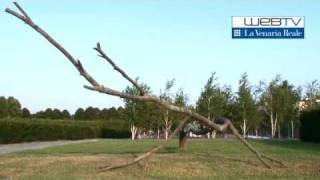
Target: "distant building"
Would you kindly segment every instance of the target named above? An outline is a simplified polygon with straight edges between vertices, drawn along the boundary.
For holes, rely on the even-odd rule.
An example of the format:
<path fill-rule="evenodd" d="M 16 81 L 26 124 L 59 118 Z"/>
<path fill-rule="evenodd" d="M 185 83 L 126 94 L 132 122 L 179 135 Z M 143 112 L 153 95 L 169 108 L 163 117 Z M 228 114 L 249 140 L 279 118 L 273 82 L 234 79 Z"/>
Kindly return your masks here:
<path fill-rule="evenodd" d="M 299 111 L 302 111 L 308 108 L 308 105 L 309 107 L 311 103 L 312 103 L 310 99 L 308 98 L 306 98 L 300 101 L 299 102 L 298 107 L 299 105 Z M 320 104 L 320 99 L 316 99 L 315 102 L 315 103 Z"/>

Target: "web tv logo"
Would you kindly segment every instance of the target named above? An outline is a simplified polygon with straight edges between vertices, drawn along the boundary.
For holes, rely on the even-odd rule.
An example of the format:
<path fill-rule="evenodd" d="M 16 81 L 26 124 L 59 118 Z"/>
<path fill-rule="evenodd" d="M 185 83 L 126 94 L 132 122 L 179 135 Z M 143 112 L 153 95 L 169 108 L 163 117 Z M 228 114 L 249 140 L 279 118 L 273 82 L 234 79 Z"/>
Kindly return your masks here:
<path fill-rule="evenodd" d="M 297 16 L 287 17 L 248 17 L 232 16 L 232 38 L 235 39 L 304 39 L 304 16 L 298 17 Z"/>

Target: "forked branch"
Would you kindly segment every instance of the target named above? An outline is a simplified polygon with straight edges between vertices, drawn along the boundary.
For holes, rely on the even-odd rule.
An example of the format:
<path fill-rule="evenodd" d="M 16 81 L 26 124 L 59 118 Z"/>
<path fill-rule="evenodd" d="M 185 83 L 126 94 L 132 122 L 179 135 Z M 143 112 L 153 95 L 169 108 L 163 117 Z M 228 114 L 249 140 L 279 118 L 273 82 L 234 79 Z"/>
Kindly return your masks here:
<path fill-rule="evenodd" d="M 104 51 L 102 51 L 100 43 L 98 42 L 96 47 L 94 48 L 99 54 L 99 56 L 106 60 L 114 69 L 115 70 L 119 72 L 119 73 L 139 90 L 141 96 L 143 96 L 145 93 L 143 89 L 139 86 L 137 82 L 128 76 L 122 69 L 117 66 L 111 58 L 109 58 Z"/>
<path fill-rule="evenodd" d="M 14 2 L 14 4 L 23 15 L 25 18 L 31 22 L 33 21 L 31 19 L 26 12 L 21 8 L 17 2 Z"/>
<path fill-rule="evenodd" d="M 180 113 L 187 117 L 189 117 L 205 125 L 210 129 L 215 130 L 222 132 L 229 128 L 230 128 L 233 133 L 247 148 L 254 153 L 257 157 L 264 165 L 266 167 L 270 168 L 271 166 L 263 159 L 266 159 L 279 164 L 285 167 L 283 163 L 260 153 L 254 148 L 241 136 L 233 125 L 230 120 L 224 118 L 222 124 L 218 124 L 211 121 L 205 117 L 185 107 L 180 107 L 161 100 L 158 97 L 147 94 L 145 94 L 141 87 L 139 87 L 138 83 L 131 78 L 110 59 L 102 49 L 99 43 L 97 43 L 97 47 L 93 48 L 99 53 L 99 56 L 103 58 L 117 71 L 141 92 L 139 96 L 129 94 L 116 90 L 104 86 L 97 82 L 85 69 L 81 64 L 80 60 L 77 60 L 63 47 L 46 32 L 41 28 L 35 24 L 23 9 L 15 1 L 15 5 L 19 10 L 22 13 L 20 14 L 8 8 L 4 11 L 16 17 L 27 24 L 40 34 L 46 39 L 63 54 L 65 55 L 67 59 L 71 62 L 83 77 L 89 82 L 91 86 L 85 85 L 84 87 L 91 90 L 126 99 L 143 102 L 152 102 L 161 107 L 172 111 Z M 127 165 L 120 165 L 123 167 L 133 164 L 149 156 L 154 152 L 162 148 L 166 143 L 154 149 L 153 149 L 145 154 L 134 159 L 135 160 Z M 176 129 L 172 135 L 171 138 L 180 130 Z M 110 169 L 114 169 L 117 167 L 109 168 L 102 168 L 105 170 Z M 184 123 L 182 122 L 180 125 Z"/>

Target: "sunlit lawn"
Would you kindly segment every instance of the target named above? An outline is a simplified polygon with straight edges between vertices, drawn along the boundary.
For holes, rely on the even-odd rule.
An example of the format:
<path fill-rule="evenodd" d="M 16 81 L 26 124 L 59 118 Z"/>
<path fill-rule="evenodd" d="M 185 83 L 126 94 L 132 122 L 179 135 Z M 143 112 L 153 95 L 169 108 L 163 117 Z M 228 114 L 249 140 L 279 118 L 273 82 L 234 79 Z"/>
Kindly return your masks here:
<path fill-rule="evenodd" d="M 154 140 L 143 140 L 139 141 L 123 140 L 101 140 L 97 142 L 70 145 L 20 153 L 0 156 L 0 179 L 63 179 L 67 180 L 76 179 L 182 179 L 180 180 L 189 179 L 320 179 L 320 144 L 304 143 L 296 141 L 272 141 L 268 140 L 250 141 L 260 151 L 273 157 L 278 158 L 285 162 L 290 168 L 281 168 L 277 166 L 271 169 L 264 168 L 251 152 L 248 151 L 239 141 L 232 139 L 215 139 L 213 140 L 189 140 L 186 151 L 180 152 L 177 146 L 178 142 L 174 141 L 168 145 L 165 149 L 139 164 L 122 169 L 115 170 L 104 173 L 97 173 L 96 168 L 101 165 L 108 165 L 121 163 L 133 158 L 138 154 L 144 152 L 160 143 L 160 141 Z"/>

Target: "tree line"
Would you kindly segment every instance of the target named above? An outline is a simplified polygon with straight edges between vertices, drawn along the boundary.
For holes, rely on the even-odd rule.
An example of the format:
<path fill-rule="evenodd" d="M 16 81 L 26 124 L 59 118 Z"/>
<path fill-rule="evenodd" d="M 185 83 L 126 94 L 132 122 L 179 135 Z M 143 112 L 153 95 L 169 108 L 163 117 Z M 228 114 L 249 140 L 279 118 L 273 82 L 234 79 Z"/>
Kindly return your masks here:
<path fill-rule="evenodd" d="M 159 97 L 161 100 L 166 101 L 179 106 L 186 106 L 213 121 L 220 117 L 225 117 L 230 118 L 246 138 L 248 134 L 258 136 L 267 136 L 273 138 L 289 137 L 292 138 L 298 137 L 299 123 L 299 117 L 302 111 L 307 111 L 311 109 L 320 109 L 320 84 L 315 80 L 303 87 L 297 86 L 282 78 L 279 74 L 269 82 L 260 81 L 256 86 L 249 81 L 247 73 L 242 74 L 238 84 L 237 92 L 233 92 L 230 85 L 220 84 L 218 79 L 216 73 L 212 73 L 205 84 L 195 104 L 188 103 L 188 96 L 181 88 L 176 92 L 170 92 L 174 83 L 174 79 L 167 81 L 163 89 L 160 90 Z M 157 107 L 151 103 L 139 103 L 129 100 L 125 100 L 124 114 L 130 122 L 131 126 L 132 139 L 138 134 L 149 132 L 158 138 L 161 133 L 165 139 L 171 131 L 183 117 L 179 114 Z M 185 127 L 185 131 L 198 135 L 202 135 L 206 134 L 209 137 L 214 137 L 216 133 L 195 122 L 191 122 Z M 139 91 L 133 86 L 128 86 L 124 92 L 134 95 L 138 95 Z M 148 93 L 152 93 L 150 87 L 144 83 L 139 85 Z"/>
<path fill-rule="evenodd" d="M 172 88 L 175 83 L 174 79 L 167 81 L 158 95 L 161 100 L 166 101 L 179 106 L 186 106 L 207 117 L 213 121 L 219 117 L 223 116 L 231 119 L 242 133 L 245 138 L 248 135 L 279 137 L 297 137 L 297 132 L 299 125 L 299 114 L 304 110 L 319 108 L 320 94 L 320 87 L 319 82 L 315 80 L 303 87 L 296 86 L 284 79 L 279 75 L 269 82 L 262 81 L 255 85 L 250 82 L 247 73 L 241 75 L 236 92 L 233 92 L 231 86 L 219 82 L 216 73 L 212 73 L 205 84 L 195 104 L 190 104 L 188 100 L 188 94 L 182 89 L 172 93 Z M 101 109 L 94 107 L 78 108 L 74 114 L 70 114 L 68 110 L 60 110 L 56 108 L 48 108 L 33 114 L 26 108 L 22 108 L 20 102 L 13 97 L 0 97 L 0 118 L 10 118 L 17 117 L 28 118 L 51 119 L 90 120 L 113 120 L 129 122 L 132 139 L 145 135 L 161 138 L 161 136 L 167 139 L 171 131 L 177 126 L 177 122 L 183 118 L 180 114 L 175 113 L 159 107 L 152 103 L 141 103 L 124 99 L 124 107 L 114 107 Z M 194 134 L 204 134 L 210 137 L 214 137 L 216 133 L 205 128 L 200 124 L 191 121 L 185 129 Z M 139 94 L 139 90 L 132 86 L 127 86 L 123 91 L 133 95 Z M 146 93 L 153 93 L 150 87 L 146 84 L 139 84 Z"/>
<path fill-rule="evenodd" d="M 22 108 L 21 104 L 18 99 L 11 96 L 7 98 L 3 96 L 0 96 L 0 118 L 31 118 L 46 119 L 50 119 L 55 120 L 53 119 L 76 120 L 101 120 L 120 119 L 123 111 L 122 107 L 115 108 L 115 107 L 99 109 L 100 108 L 90 106 L 86 108 L 78 108 L 74 114 L 72 114 L 66 109 L 62 110 L 55 108 L 47 108 L 32 114 L 28 108 Z"/>

